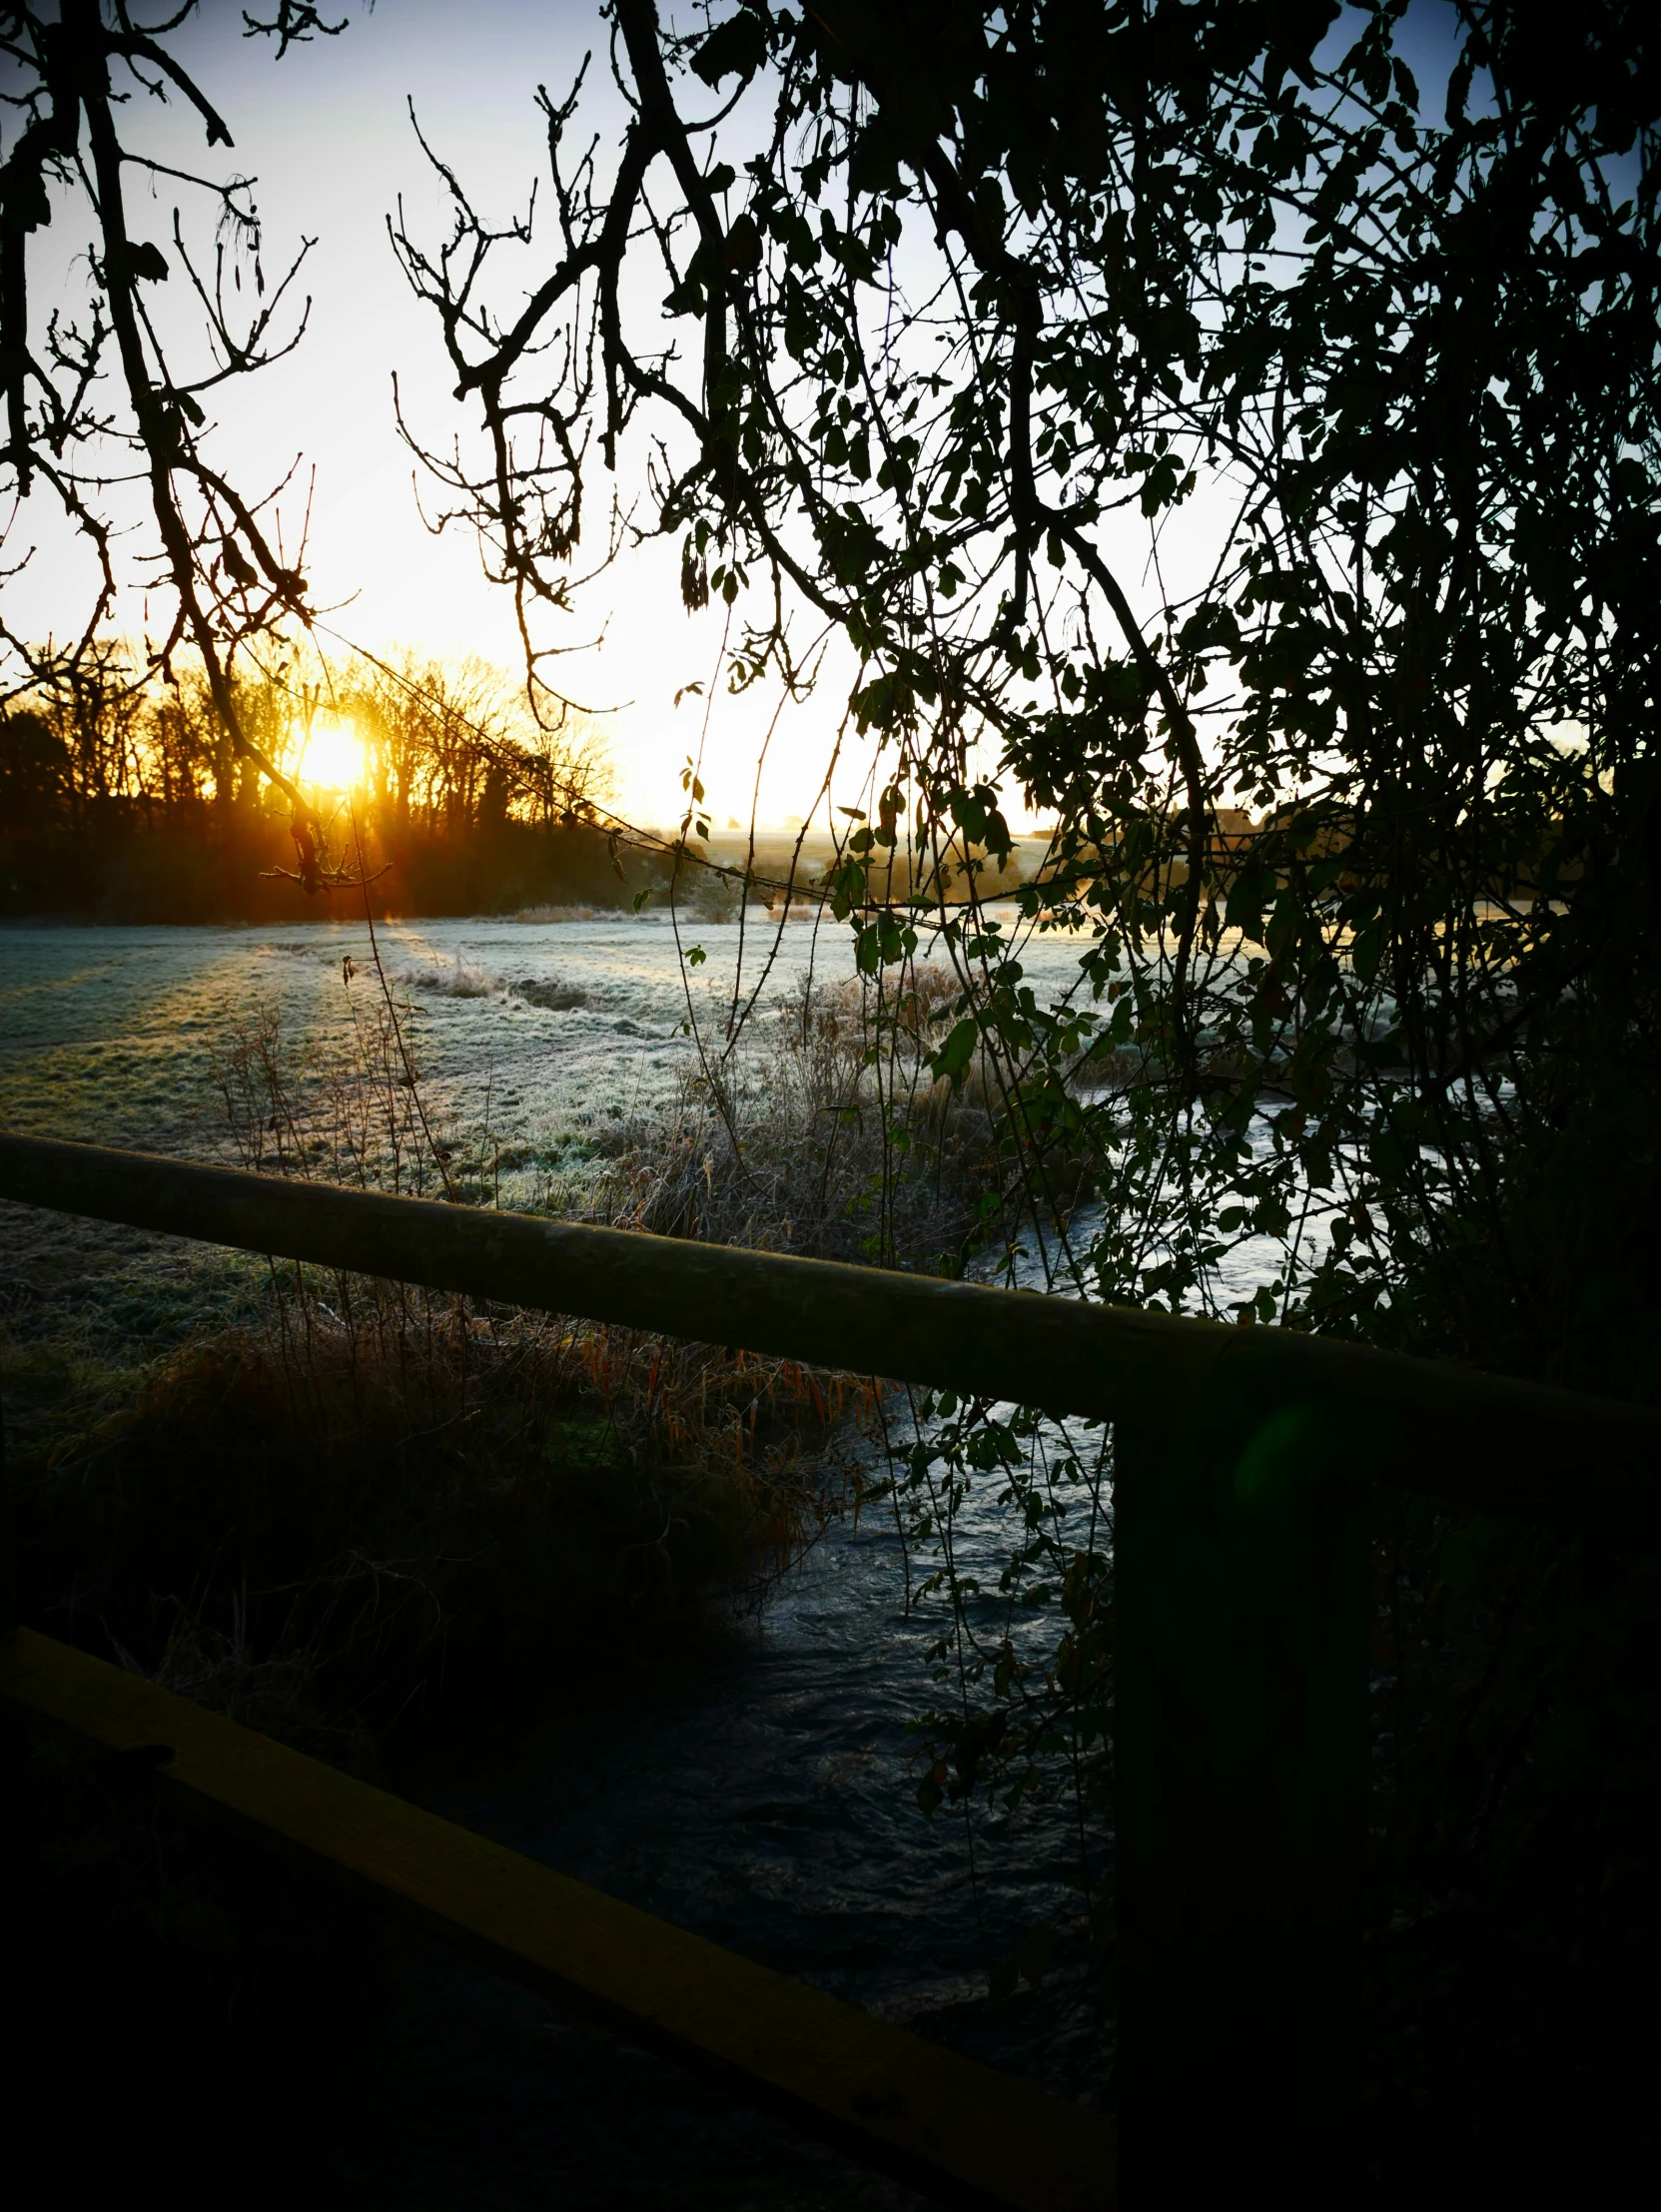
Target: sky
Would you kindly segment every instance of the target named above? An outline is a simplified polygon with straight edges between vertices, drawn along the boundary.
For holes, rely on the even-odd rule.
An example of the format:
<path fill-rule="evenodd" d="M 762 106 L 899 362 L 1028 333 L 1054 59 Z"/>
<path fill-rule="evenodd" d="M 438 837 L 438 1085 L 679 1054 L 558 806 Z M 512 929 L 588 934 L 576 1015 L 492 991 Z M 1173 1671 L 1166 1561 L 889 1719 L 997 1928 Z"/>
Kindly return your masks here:
<path fill-rule="evenodd" d="M 449 229 L 448 197 L 415 140 L 409 109 L 482 212 L 500 222 L 521 213 L 547 158 L 535 88 L 562 96 L 591 50 L 581 121 L 609 149 L 625 124 L 594 0 L 348 0 L 349 29 L 276 58 L 274 42 L 244 38 L 241 0 L 206 0 L 175 48 L 233 129 L 235 152 L 208 154 L 200 127 L 181 103 L 134 102 L 123 120 L 127 143 L 178 165 L 256 178 L 269 277 L 311 238 L 296 297 L 312 301 L 307 335 L 292 356 L 224 390 L 208 451 L 244 491 L 268 488 L 301 463 L 281 508 L 290 544 L 310 492 L 308 568 L 314 602 L 340 632 L 378 652 L 407 646 L 439 659 L 476 654 L 512 672 L 522 664 L 508 593 L 486 581 L 469 525 L 432 535 L 417 504 L 416 465 L 394 421 L 394 372 L 411 422 L 435 447 L 477 431 L 476 410 L 454 400 L 436 319 L 412 294 L 388 241 L 387 219 L 401 202 L 415 236 L 436 248 Z M 734 700 L 717 680 L 724 609 L 688 616 L 679 602 L 677 547 L 664 544 L 633 553 L 585 593 L 565 629 L 570 644 L 600 643 L 558 664 L 568 695 L 605 715 L 617 810 L 632 821 L 665 825 L 680 816 L 682 762 L 699 752 L 713 820 L 749 819 L 758 756 L 779 701 L 774 687 Z M 783 713 L 769 747 L 756 815 L 768 827 L 809 812 L 852 671 L 846 652 L 813 702 Z M 85 555 L 33 521 L 39 495 L 22 514 L 6 558 L 37 537 L 35 559 L 5 586 L 11 626 L 34 635 L 63 630 L 84 601 Z M 31 327 L 83 297 L 85 220 L 61 221 L 31 239 Z M 1186 581 L 1173 562 L 1205 572 L 1227 516 L 1201 499 L 1182 512 L 1188 546 L 1167 539 L 1165 580 L 1177 591 Z M 1426 84 L 1444 73 L 1453 12 L 1436 0 L 1415 13 Z M 1146 524 L 1136 542 L 1104 546 L 1130 586 L 1147 581 Z M 172 200 L 189 197 L 169 184 L 147 212 L 149 235 L 171 255 Z M 519 262 L 527 290 L 555 258 L 549 222 Z M 148 294 L 181 331 L 194 330 L 182 282 Z M 835 797 L 857 799 L 868 758 L 853 746 Z M 143 609 L 130 599 L 122 617 L 137 629 Z M 429 514 L 436 504 L 429 478 L 419 489 Z M 493 299 L 515 305 L 511 280 Z"/>
<path fill-rule="evenodd" d="M 273 43 L 243 39 L 240 0 L 208 0 L 176 49 L 232 128 L 235 152 L 210 154 L 184 108 L 128 109 L 127 140 L 177 164 L 255 177 L 270 279 L 304 238 L 314 238 L 296 296 L 313 300 L 308 332 L 295 354 L 225 391 L 209 452 L 243 490 L 275 484 L 299 455 L 304 465 L 281 509 L 292 533 L 313 480 L 308 568 L 314 602 L 343 633 L 377 651 L 404 644 L 440 658 L 475 653 L 511 671 L 522 665 L 508 594 L 485 580 L 471 529 L 456 524 L 436 538 L 423 525 L 412 479 L 415 464 L 394 422 L 394 371 L 411 419 L 439 446 L 476 423 L 453 399 L 436 319 L 414 298 L 394 257 L 385 226 L 401 195 L 413 230 L 435 245 L 448 230 L 447 197 L 415 141 L 408 105 L 483 211 L 502 219 L 521 211 L 547 155 L 534 98 L 538 83 L 560 96 L 592 48 L 583 116 L 614 143 L 624 118 L 606 66 L 605 27 L 589 0 L 383 0 L 368 14 L 359 0 L 341 0 L 348 31 L 273 59 Z M 704 742 L 705 780 L 716 821 L 749 817 L 755 763 L 778 693 L 735 700 L 712 688 L 724 609 L 689 618 L 680 604 L 676 547 L 637 553 L 589 593 L 567 627 L 573 644 L 603 632 L 600 647 L 560 665 L 573 698 L 615 712 L 607 721 L 619 812 L 645 823 L 679 819 L 681 763 Z M 822 770 L 839 700 L 834 693 L 781 719 L 759 809 L 764 826 L 807 811 Z M 6 587 L 12 626 L 42 635 L 82 604 L 80 558 L 24 512 L 8 558 L 33 537 L 39 548 L 29 570 Z M 31 323 L 83 295 L 66 223 L 32 241 Z M 149 233 L 170 254 L 171 202 L 188 196 L 166 185 L 150 213 Z M 552 239 L 542 234 L 532 258 L 544 274 Z M 182 287 L 170 285 L 166 307 L 183 311 Z M 674 694 L 695 681 L 704 688 L 674 707 Z"/>

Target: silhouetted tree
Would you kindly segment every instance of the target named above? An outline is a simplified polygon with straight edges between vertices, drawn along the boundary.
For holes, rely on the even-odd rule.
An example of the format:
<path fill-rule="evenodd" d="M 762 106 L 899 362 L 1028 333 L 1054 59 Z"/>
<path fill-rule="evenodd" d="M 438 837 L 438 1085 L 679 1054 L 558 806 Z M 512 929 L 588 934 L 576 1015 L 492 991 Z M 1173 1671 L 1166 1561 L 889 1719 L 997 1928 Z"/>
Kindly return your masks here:
<path fill-rule="evenodd" d="M 0 617 L 0 641 L 14 661 L 14 687 L 75 689 L 118 602 L 119 487 L 142 482 L 174 616 L 132 672 L 136 684 L 170 667 L 182 644 L 197 657 L 230 751 L 287 792 L 303 878 L 311 890 L 327 878 L 317 822 L 303 796 L 243 724 L 233 675 L 238 652 L 285 623 L 310 621 L 302 548 L 287 555 L 271 521 L 275 496 L 249 501 L 210 456 L 208 404 L 226 381 L 252 373 L 298 345 L 310 303 L 284 337 L 278 325 L 306 249 L 269 290 L 263 264 L 263 229 L 247 179 L 193 174 L 135 153 L 122 142 L 119 111 L 128 99 L 181 100 L 202 124 L 209 149 L 234 146 L 229 126 L 177 58 L 173 37 L 195 9 L 189 0 L 159 23 L 138 22 L 124 0 L 62 0 L 58 7 L 0 6 L 0 42 L 8 72 L 3 98 L 15 125 L 0 171 L 0 386 L 6 415 L 0 485 L 32 520 L 31 497 L 47 499 L 95 558 L 96 584 L 83 617 L 60 646 L 20 638 Z M 52 222 L 56 195 L 58 220 L 84 220 L 90 235 L 85 315 L 30 317 L 30 240 Z M 148 290 L 176 275 L 200 310 L 208 361 L 182 373 L 162 342 Z M 212 245 L 195 244 L 180 206 L 174 206 L 167 247 L 145 235 L 130 187 L 134 177 L 180 186 L 213 217 Z M 245 15 L 249 36 L 274 36 L 280 57 L 294 42 L 337 31 L 315 7 L 284 0 L 269 21 Z"/>
<path fill-rule="evenodd" d="M 650 0 L 612 0 L 611 62 L 630 120 L 612 148 L 577 138 L 582 85 L 544 109 L 554 210 L 550 250 L 522 282 L 529 225 L 489 226 L 435 151 L 454 225 L 439 247 L 394 231 L 412 286 L 435 310 L 461 401 L 483 414 L 484 442 L 425 455 L 516 598 L 534 679 L 550 686 L 575 572 L 653 534 L 680 541 L 682 599 L 731 606 L 735 680 L 805 685 L 803 640 L 834 624 L 859 657 L 847 715 L 885 750 L 832 882 L 870 973 L 910 956 L 914 918 L 886 885 L 943 882 L 975 849 L 1009 851 L 998 786 L 1012 779 L 1057 819 L 1051 861 L 1028 901 L 1090 928 L 1083 1003 L 1038 1008 L 1008 940 L 966 925 L 958 947 L 980 978 L 939 1066 L 956 1077 L 988 1046 L 1041 1198 L 1051 1151 L 1093 1148 L 1109 1209 L 1083 1263 L 1106 1294 L 1179 1303 L 1216 1298 L 1218 1256 L 1246 1233 L 1281 1239 L 1283 1277 L 1252 1306 L 1389 1336 L 1410 1328 L 1416 1283 L 1456 1339 L 1496 1349 L 1509 1314 L 1516 1358 L 1595 1372 L 1609 1340 L 1588 1318 L 1568 1352 L 1553 1242 L 1582 1202 L 1567 1177 L 1557 1229 L 1523 1229 L 1506 1168 L 1600 1111 L 1558 1071 L 1589 1062 L 1619 1095 L 1653 1055 L 1658 557 L 1656 45 L 1650 11 L 1610 0 L 1561 19 L 1484 3 L 1451 10 L 1432 85 L 1403 0 L 1339 11 L 1325 0 L 1028 0 L 1002 7 L 717 4 L 697 31 L 670 30 Z M 625 470 L 617 500 L 595 504 L 593 473 Z M 1242 805 L 1264 818 L 1248 847 L 1229 827 Z"/>
<path fill-rule="evenodd" d="M 61 739 L 40 714 L 24 708 L 0 718 L 0 816 L 14 832 L 38 830 L 58 820 L 67 808 L 71 785 L 69 756 Z"/>

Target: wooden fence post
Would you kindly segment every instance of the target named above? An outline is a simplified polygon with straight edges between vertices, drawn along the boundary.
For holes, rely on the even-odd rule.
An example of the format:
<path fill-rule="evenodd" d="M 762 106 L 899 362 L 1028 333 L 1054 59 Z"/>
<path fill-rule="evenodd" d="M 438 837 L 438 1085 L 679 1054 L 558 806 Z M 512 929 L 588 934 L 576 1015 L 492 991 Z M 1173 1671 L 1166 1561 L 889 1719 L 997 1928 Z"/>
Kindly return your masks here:
<path fill-rule="evenodd" d="M 1365 1830 L 1368 1583 L 1363 1481 L 1340 1465 L 1327 1419 L 1314 1405 L 1219 1382 L 1175 1429 L 1116 1428 L 1115 1532 L 1118 1647 L 1116 1730 L 1121 2187 L 1128 2211 L 1221 2204 L 1310 2205 L 1332 2201 L 1354 2143 L 1349 2114 L 1358 2085 L 1359 1885 Z"/>

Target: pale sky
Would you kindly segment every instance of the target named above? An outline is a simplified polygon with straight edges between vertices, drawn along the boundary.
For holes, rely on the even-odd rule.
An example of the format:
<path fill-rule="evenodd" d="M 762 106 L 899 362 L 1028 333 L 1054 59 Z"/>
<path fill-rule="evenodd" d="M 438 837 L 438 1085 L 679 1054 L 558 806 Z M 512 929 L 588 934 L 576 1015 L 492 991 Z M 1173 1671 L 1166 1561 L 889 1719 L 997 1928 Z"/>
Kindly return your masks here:
<path fill-rule="evenodd" d="M 275 483 L 299 452 L 307 465 L 281 508 L 291 528 L 304 507 L 304 477 L 316 467 L 308 568 L 316 606 L 350 600 L 331 621 L 374 650 L 405 643 L 438 656 L 477 653 L 515 672 L 522 663 L 508 595 L 485 582 L 472 532 L 460 524 L 434 539 L 421 524 L 411 479 L 415 463 L 395 429 L 391 379 L 397 369 L 407 411 L 437 446 L 477 424 L 453 399 L 436 319 L 412 296 L 387 240 L 386 219 L 402 192 L 413 228 L 435 245 L 448 228 L 446 199 L 414 139 L 405 102 L 413 96 L 424 130 L 484 212 L 501 219 L 520 211 L 546 156 L 534 88 L 563 93 L 588 47 L 595 48 L 582 113 L 614 144 L 624 119 L 606 67 L 605 26 L 588 0 L 382 0 L 371 15 L 350 0 L 351 28 L 274 61 L 269 42 L 243 40 L 240 0 L 207 0 L 179 51 L 233 129 L 235 152 L 207 154 L 201 129 L 182 107 L 127 111 L 127 140 L 178 165 L 257 177 L 269 280 L 304 236 L 317 239 L 301 281 L 314 306 L 299 352 L 224 392 L 209 453 L 245 492 Z M 629 560 L 594 588 L 567 627 L 573 644 L 604 628 L 602 647 L 568 663 L 571 695 L 619 711 L 611 727 L 619 809 L 635 819 L 667 823 L 681 812 L 680 764 L 699 744 L 705 704 L 673 695 L 693 680 L 708 688 L 718 657 L 724 608 L 689 618 L 679 603 L 677 550 L 661 546 Z M 29 571 L 6 586 L 11 622 L 33 634 L 64 630 L 82 604 L 83 566 L 34 501 L 21 514 L 6 557 L 37 543 Z M 755 761 L 777 692 L 736 701 L 717 693 L 710 714 L 704 779 L 716 820 L 748 816 Z M 773 741 L 761 805 L 763 823 L 805 811 L 820 777 L 841 696 L 833 685 L 813 707 L 787 712 Z M 31 241 L 31 326 L 83 296 L 69 253 L 85 232 L 61 220 Z M 171 259 L 171 204 L 189 196 L 164 183 L 147 228 Z M 529 283 L 552 262 L 546 233 L 524 262 Z M 177 270 L 157 306 L 184 310 Z"/>

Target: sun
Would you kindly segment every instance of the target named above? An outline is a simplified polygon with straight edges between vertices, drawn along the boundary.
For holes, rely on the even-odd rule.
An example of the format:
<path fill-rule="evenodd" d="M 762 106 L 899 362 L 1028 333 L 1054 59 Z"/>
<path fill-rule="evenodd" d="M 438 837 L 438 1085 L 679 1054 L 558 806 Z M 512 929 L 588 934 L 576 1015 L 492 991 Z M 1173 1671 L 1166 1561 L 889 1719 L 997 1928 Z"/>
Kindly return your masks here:
<path fill-rule="evenodd" d="M 365 779 L 365 751 L 362 739 L 349 723 L 320 720 L 314 724 L 304 746 L 298 779 L 322 790 L 344 792 L 359 786 Z"/>

